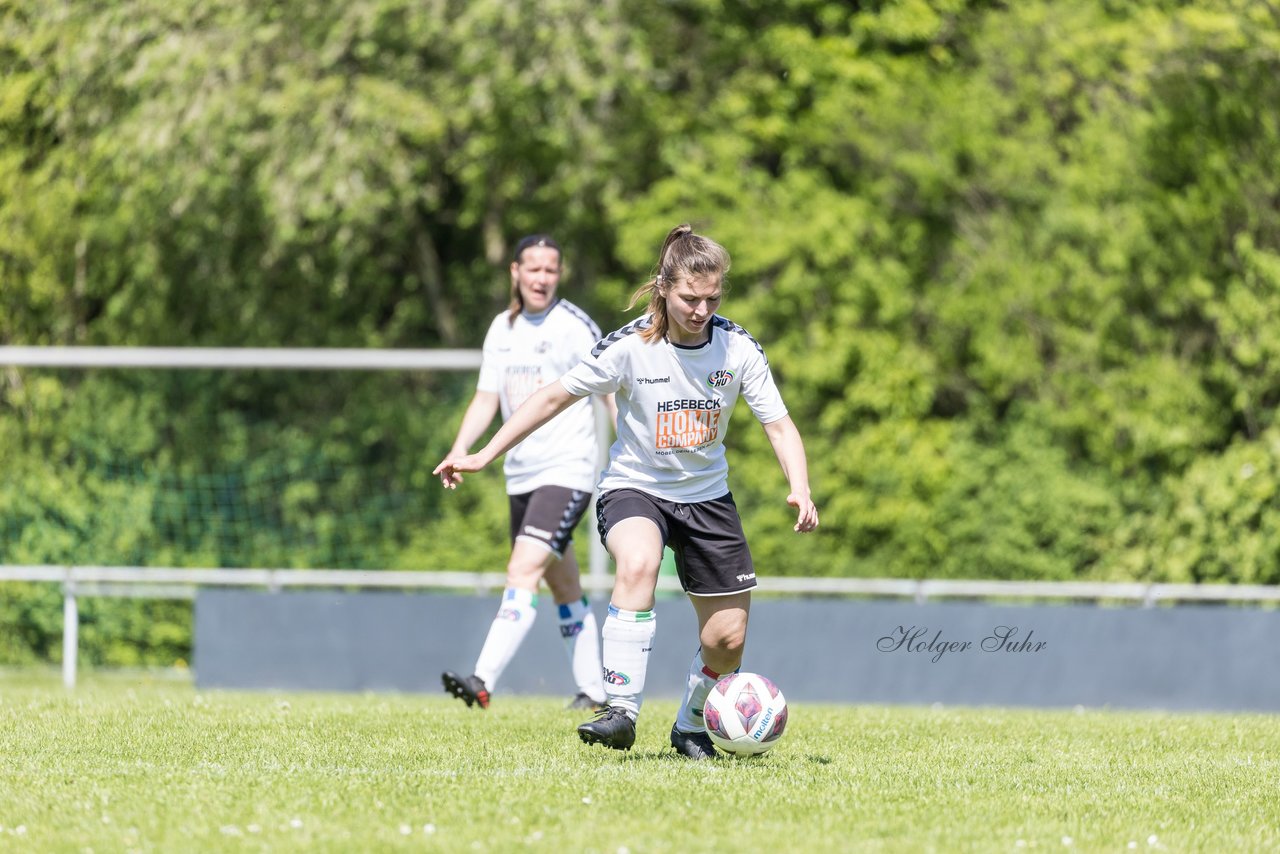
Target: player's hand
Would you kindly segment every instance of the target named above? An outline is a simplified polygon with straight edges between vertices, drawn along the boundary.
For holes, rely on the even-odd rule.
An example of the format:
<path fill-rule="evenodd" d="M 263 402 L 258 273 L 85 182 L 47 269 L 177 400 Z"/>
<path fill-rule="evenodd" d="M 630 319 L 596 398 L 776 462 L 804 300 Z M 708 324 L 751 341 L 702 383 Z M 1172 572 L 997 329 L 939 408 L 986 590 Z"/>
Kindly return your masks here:
<path fill-rule="evenodd" d="M 813 531 L 819 524 L 818 512 L 814 503 L 808 495 L 801 497 L 794 493 L 787 495 L 787 503 L 798 510 L 797 524 L 793 527 L 796 532 L 805 533 Z"/>
<path fill-rule="evenodd" d="M 476 453 L 471 455 L 451 456 L 446 458 L 433 470 L 433 474 L 440 477 L 443 486 L 448 489 L 454 489 L 463 482 L 462 472 L 479 472 L 485 464 Z"/>

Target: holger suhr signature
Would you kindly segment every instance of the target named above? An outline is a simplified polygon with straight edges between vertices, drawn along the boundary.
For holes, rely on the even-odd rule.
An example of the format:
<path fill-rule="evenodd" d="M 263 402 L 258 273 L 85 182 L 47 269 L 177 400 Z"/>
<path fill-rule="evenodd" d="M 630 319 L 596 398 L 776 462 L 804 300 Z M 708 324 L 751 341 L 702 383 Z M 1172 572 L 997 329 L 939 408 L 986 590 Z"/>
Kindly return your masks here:
<path fill-rule="evenodd" d="M 948 640 L 943 638 L 941 629 L 931 635 L 928 627 L 898 626 L 889 634 L 878 639 L 875 647 L 882 652 L 905 652 L 931 654 L 930 661 L 937 663 L 948 653 L 963 653 L 975 649 L 975 642 L 968 640 Z M 1033 641 L 1034 630 L 1030 630 L 1019 640 L 1020 628 L 1015 626 L 997 626 L 985 637 L 977 642 L 977 649 L 983 652 L 1035 653 L 1047 648 L 1047 641 Z"/>

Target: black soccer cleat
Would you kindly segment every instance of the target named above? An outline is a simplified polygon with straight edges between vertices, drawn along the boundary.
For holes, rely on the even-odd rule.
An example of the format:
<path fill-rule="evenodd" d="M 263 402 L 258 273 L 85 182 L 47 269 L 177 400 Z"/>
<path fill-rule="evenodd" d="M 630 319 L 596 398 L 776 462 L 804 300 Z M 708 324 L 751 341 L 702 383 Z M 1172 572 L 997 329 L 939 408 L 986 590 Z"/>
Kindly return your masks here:
<path fill-rule="evenodd" d="M 596 701 L 584 692 L 579 692 L 568 704 L 566 708 L 572 710 L 584 710 L 597 713 L 607 707 L 605 703 Z"/>
<path fill-rule="evenodd" d="M 670 745 L 680 754 L 690 759 L 697 760 L 712 759 L 718 756 L 714 744 L 705 730 L 696 732 L 685 732 L 679 731 L 674 724 L 670 734 Z"/>
<path fill-rule="evenodd" d="M 468 707 L 478 704 L 482 709 L 487 709 L 490 701 L 490 696 L 484 681 L 480 677 L 473 675 L 464 678 L 450 671 L 445 671 L 442 675 L 443 685 L 446 692 L 466 702 Z"/>
<path fill-rule="evenodd" d="M 579 726 L 577 730 L 582 741 L 587 744 L 601 744 L 614 750 L 629 750 L 634 743 L 636 735 L 636 723 L 626 712 L 617 708 L 605 706 L 594 719 Z"/>

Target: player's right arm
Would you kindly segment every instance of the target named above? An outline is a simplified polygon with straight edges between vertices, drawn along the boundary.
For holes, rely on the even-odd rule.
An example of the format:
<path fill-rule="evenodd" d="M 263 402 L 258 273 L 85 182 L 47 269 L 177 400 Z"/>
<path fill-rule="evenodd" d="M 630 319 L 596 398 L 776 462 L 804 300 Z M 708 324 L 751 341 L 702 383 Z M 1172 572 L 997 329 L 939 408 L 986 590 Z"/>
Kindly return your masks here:
<path fill-rule="evenodd" d="M 447 457 L 464 456 L 473 444 L 483 435 L 499 409 L 499 395 L 495 392 L 477 390 L 465 412 L 456 437 Z"/>
<path fill-rule="evenodd" d="M 462 482 L 462 473 L 479 471 L 578 400 L 580 396 L 570 393 L 561 382 L 557 381 L 544 386 L 527 399 L 510 417 L 484 447 L 476 453 L 460 456 L 450 455 L 433 470 L 433 474 L 439 476 L 444 487 L 452 489 Z"/>

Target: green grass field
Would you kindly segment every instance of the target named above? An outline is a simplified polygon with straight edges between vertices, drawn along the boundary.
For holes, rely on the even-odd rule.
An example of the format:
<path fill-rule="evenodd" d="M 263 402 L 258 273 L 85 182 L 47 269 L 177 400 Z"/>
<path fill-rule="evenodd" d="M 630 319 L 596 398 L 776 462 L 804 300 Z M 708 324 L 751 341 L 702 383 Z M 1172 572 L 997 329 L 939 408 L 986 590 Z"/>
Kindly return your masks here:
<path fill-rule="evenodd" d="M 0 672 L 0 851 L 629 851 L 1115 851 L 1272 851 L 1280 849 L 1280 720 L 1273 716 L 864 707 L 792 703 L 788 732 L 773 752 L 756 759 L 691 763 L 665 747 L 675 702 L 647 702 L 635 748 L 629 754 L 586 748 L 573 733 L 582 715 L 560 709 L 561 699 L 500 698 L 484 713 L 444 696 L 274 694 L 199 692 L 185 679 L 167 675 L 89 675 L 69 694 L 52 672 Z"/>

